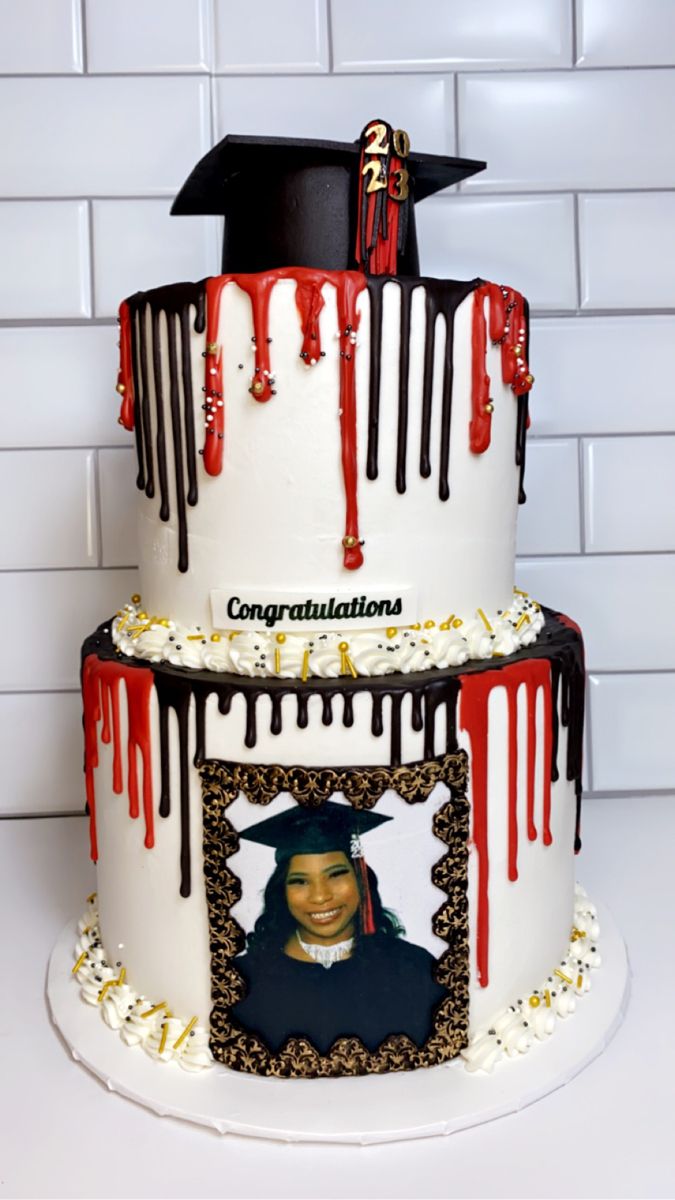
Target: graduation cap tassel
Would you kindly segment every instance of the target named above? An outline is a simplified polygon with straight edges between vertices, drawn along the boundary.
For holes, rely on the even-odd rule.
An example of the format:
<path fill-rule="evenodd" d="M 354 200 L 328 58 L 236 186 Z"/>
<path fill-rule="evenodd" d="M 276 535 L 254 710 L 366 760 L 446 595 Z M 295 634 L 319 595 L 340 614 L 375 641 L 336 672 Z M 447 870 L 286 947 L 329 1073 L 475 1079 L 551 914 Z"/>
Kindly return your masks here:
<path fill-rule="evenodd" d="M 376 933 L 371 893 L 368 876 L 368 870 L 364 855 L 361 841 L 358 833 L 353 833 L 351 837 L 350 850 L 351 857 L 357 872 L 361 897 L 361 932 L 365 935 L 371 935 Z"/>

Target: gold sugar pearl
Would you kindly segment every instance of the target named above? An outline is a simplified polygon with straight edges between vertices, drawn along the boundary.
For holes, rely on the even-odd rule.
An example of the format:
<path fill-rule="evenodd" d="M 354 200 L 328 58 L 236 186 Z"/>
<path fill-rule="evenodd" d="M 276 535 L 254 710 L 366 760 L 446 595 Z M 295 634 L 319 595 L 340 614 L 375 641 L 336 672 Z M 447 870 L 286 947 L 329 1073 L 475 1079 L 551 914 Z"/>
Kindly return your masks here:
<path fill-rule="evenodd" d="M 527 383 L 529 384 L 533 384 L 534 382 L 534 376 L 531 374 L 527 374 L 525 377 Z"/>
<path fill-rule="evenodd" d="M 211 342 L 206 344 L 206 354 L 217 354 L 218 350 L 218 343 L 214 342 Z"/>
<path fill-rule="evenodd" d="M 118 383 L 115 390 L 121 395 L 125 394 L 126 389 L 125 385 L 122 383 Z"/>
<path fill-rule="evenodd" d="M 138 619 L 141 621 L 147 621 L 148 619 L 148 615 L 145 611 L 140 611 L 138 614 Z"/>
<path fill-rule="evenodd" d="M 539 1007 L 541 1002 L 539 997 L 535 995 L 531 995 L 529 999 L 529 1005 L 533 1008 Z"/>
<path fill-rule="evenodd" d="M 338 648 L 341 653 L 345 653 L 349 650 L 349 646 L 348 642 L 343 641 L 338 644 Z"/>
<path fill-rule="evenodd" d="M 449 622 L 442 622 L 439 626 L 440 631 L 445 631 L 449 630 L 450 626 Z"/>
<path fill-rule="evenodd" d="M 463 623 L 462 619 L 458 618 L 455 618 L 452 623 L 452 627 L 455 628 L 459 628 Z"/>
<path fill-rule="evenodd" d="M 211 636 L 210 640 L 215 643 L 220 642 L 222 636 L 218 633 L 213 633 Z"/>
<path fill-rule="evenodd" d="M 133 594 L 131 598 L 131 602 L 136 605 L 140 604 L 141 600 L 141 598 L 140 594 L 136 593 L 134 594 Z"/>
<path fill-rule="evenodd" d="M 515 355 L 520 355 L 522 351 L 522 347 L 519 343 L 513 346 L 513 351 Z"/>
<path fill-rule="evenodd" d="M 276 635 L 276 639 L 277 643 L 281 644 L 285 643 L 286 639 L 286 634 L 284 633 L 279 633 Z"/>
<path fill-rule="evenodd" d="M 435 622 L 432 620 L 428 620 L 424 622 L 424 628 L 426 629 L 430 629 L 435 627 Z"/>
<path fill-rule="evenodd" d="M 396 636 L 398 631 L 397 627 L 388 627 L 386 630 L 386 635 L 390 640 Z"/>
<path fill-rule="evenodd" d="M 170 627 L 170 623 L 169 619 L 165 618 L 160 618 L 158 622 L 161 627 L 168 628 Z"/>
<path fill-rule="evenodd" d="M 358 544 L 358 540 L 355 536 L 351 535 L 346 535 L 342 540 L 343 547 L 348 548 L 354 548 Z"/>
<path fill-rule="evenodd" d="M 484 406 L 484 411 L 487 413 L 492 414 L 494 410 L 494 405 L 491 401 Z"/>
<path fill-rule="evenodd" d="M 415 623 L 410 626 L 411 629 L 418 631 L 422 628 L 420 623 Z"/>
<path fill-rule="evenodd" d="M 252 383 L 251 391 L 252 391 L 254 395 L 261 395 L 264 390 L 264 384 L 261 380 L 257 380 Z"/>

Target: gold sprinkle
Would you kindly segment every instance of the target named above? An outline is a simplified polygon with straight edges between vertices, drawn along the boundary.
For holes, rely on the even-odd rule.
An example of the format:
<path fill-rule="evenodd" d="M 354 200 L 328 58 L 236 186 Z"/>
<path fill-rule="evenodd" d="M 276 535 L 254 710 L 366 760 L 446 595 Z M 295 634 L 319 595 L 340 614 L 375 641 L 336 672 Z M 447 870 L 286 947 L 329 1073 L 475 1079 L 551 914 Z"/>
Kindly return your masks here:
<path fill-rule="evenodd" d="M 581 989 L 583 985 L 583 978 L 582 974 L 579 974 L 577 978 L 577 989 Z"/>
<path fill-rule="evenodd" d="M 452 622 L 452 627 L 456 629 L 462 626 L 464 621 L 460 618 L 456 617 Z"/>
<path fill-rule="evenodd" d="M 353 678 L 357 678 L 358 673 L 348 653 L 349 648 L 349 644 L 343 641 L 339 643 L 338 648 L 341 655 L 340 673 L 343 674 L 351 673 Z"/>
<path fill-rule="evenodd" d="M 87 903 L 92 903 L 96 900 L 97 894 L 94 890 L 87 898 Z"/>
<path fill-rule="evenodd" d="M 144 622 L 148 621 L 148 615 L 145 611 L 140 611 L 137 615 L 137 620 Z"/>
<path fill-rule="evenodd" d="M 539 996 L 531 995 L 529 999 L 529 1005 L 533 1008 L 539 1007 L 541 1002 Z"/>
<path fill-rule="evenodd" d="M 447 631 L 450 627 L 449 623 L 447 622 L 443 622 L 439 625 L 439 629 L 442 631 Z"/>
<path fill-rule="evenodd" d="M 397 635 L 398 631 L 397 627 L 388 627 L 386 630 L 386 634 L 388 639 L 393 639 Z"/>
<path fill-rule="evenodd" d="M 573 927 L 571 934 L 571 941 L 575 942 L 580 939 L 586 938 L 587 936 L 586 932 L 578 929 L 577 927 Z"/>
<path fill-rule="evenodd" d="M 219 348 L 217 342 L 207 342 L 206 347 L 206 354 L 217 354 Z"/>
<path fill-rule="evenodd" d="M 185 1028 L 174 1043 L 172 1048 L 176 1051 L 189 1035 L 197 1023 L 198 1018 L 195 1014 L 191 1019 Z"/>
<path fill-rule="evenodd" d="M 528 614 L 524 612 L 518 620 L 515 627 L 516 631 L 519 631 L 522 626 L 526 623 L 530 623 L 530 618 Z"/>
<path fill-rule="evenodd" d="M 513 590 L 514 593 L 521 596 L 528 597 L 529 595 L 527 592 L 517 588 L 518 587 L 514 587 Z"/>
<path fill-rule="evenodd" d="M 163 627 L 168 628 L 170 627 L 170 622 L 168 618 L 160 618 L 158 622 L 159 625 Z"/>
<path fill-rule="evenodd" d="M 355 536 L 351 535 L 346 535 L 342 540 L 343 548 L 353 548 L 358 544 L 358 540 Z"/>
<path fill-rule="evenodd" d="M 191 635 L 187 635 L 187 639 L 185 640 L 192 640 L 199 641 L 203 640 L 203 636 L 200 632 L 199 634 Z"/>
<path fill-rule="evenodd" d="M 140 1014 L 143 1019 L 148 1018 L 154 1015 L 163 1009 L 168 1009 L 167 1001 L 163 1001 L 153 1006 L 145 1012 Z"/>
<path fill-rule="evenodd" d="M 279 675 L 281 668 L 281 650 L 277 647 L 274 652 L 275 666 L 275 673 Z"/>
<path fill-rule="evenodd" d="M 141 595 L 137 593 L 134 593 L 131 598 L 131 602 L 135 605 L 136 605 L 140 604 L 141 600 Z"/>
<path fill-rule="evenodd" d="M 349 646 L 348 642 L 344 641 L 338 644 L 338 648 L 341 653 L 345 653 L 349 650 Z"/>
<path fill-rule="evenodd" d="M 415 623 L 410 626 L 411 629 L 418 631 L 422 628 L 420 623 Z"/>
<path fill-rule="evenodd" d="M 285 643 L 286 639 L 286 634 L 284 633 L 278 633 L 276 636 L 276 641 L 280 644 L 281 644 Z"/>
<path fill-rule="evenodd" d="M 234 631 L 230 632 L 228 636 L 231 641 L 243 631 L 236 630 L 238 631 Z"/>
<path fill-rule="evenodd" d="M 428 620 L 424 622 L 424 628 L 427 629 L 431 629 L 435 627 L 435 622 L 432 620 Z"/>
<path fill-rule="evenodd" d="M 493 628 L 486 615 L 482 609 L 478 607 L 477 612 L 483 623 L 485 628 L 488 632 L 492 632 Z"/>
<path fill-rule="evenodd" d="M 222 636 L 218 633 L 213 633 L 210 638 L 211 642 L 216 643 L 220 642 Z"/>
<path fill-rule="evenodd" d="M 525 376 L 526 382 L 530 385 L 534 383 L 534 377 L 532 374 L 528 374 Z"/>
<path fill-rule="evenodd" d="M 77 974 L 82 965 L 87 957 L 87 951 L 83 951 L 75 963 L 72 969 L 72 974 Z"/>
<path fill-rule="evenodd" d="M 162 1030 L 158 1050 L 159 1056 L 163 1053 L 165 1049 L 168 1036 L 168 1021 L 165 1020 L 162 1024 L 161 1029 Z"/>
<path fill-rule="evenodd" d="M 302 681 L 305 682 L 307 678 L 309 673 L 309 669 L 310 651 L 306 649 L 303 655 L 302 665 L 301 676 Z"/>
<path fill-rule="evenodd" d="M 544 993 L 546 1007 L 551 1007 L 551 995 L 549 989 L 546 989 Z"/>
<path fill-rule="evenodd" d="M 492 652 L 492 657 L 502 658 L 505 655 L 501 652 L 495 651 Z"/>
<path fill-rule="evenodd" d="M 255 380 L 252 384 L 250 391 L 255 395 L 260 395 L 263 393 L 265 385 L 261 380 Z"/>
<path fill-rule="evenodd" d="M 565 974 L 557 968 L 554 970 L 554 974 L 562 980 L 569 985 L 573 985 L 573 979 Z"/>
<path fill-rule="evenodd" d="M 513 346 L 513 350 L 514 354 L 519 355 L 520 355 L 522 350 L 522 346 L 519 344 L 517 344 Z"/>
<path fill-rule="evenodd" d="M 484 411 L 489 414 L 492 414 L 494 411 L 494 405 L 491 401 L 484 406 Z"/>

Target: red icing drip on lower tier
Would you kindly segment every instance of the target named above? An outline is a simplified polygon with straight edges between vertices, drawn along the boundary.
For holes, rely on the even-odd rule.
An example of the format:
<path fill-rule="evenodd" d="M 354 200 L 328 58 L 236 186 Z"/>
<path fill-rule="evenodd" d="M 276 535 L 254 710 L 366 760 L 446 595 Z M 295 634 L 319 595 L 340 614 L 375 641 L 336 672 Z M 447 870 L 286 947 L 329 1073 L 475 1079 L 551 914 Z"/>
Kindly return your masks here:
<path fill-rule="evenodd" d="M 470 763 L 473 821 L 472 837 L 478 858 L 477 915 L 477 970 L 480 986 L 487 987 L 489 980 L 489 865 L 488 780 L 489 729 L 489 699 L 494 688 L 504 687 L 507 694 L 508 736 L 508 877 L 512 882 L 518 879 L 518 689 L 525 687 L 528 737 L 527 772 L 527 811 L 528 837 L 533 841 L 537 835 L 534 819 L 534 804 L 536 753 L 536 702 L 539 689 L 543 690 L 543 758 L 542 840 L 545 845 L 551 844 L 550 819 L 551 802 L 552 748 L 551 724 L 552 718 L 551 674 L 548 660 L 538 659 L 502 666 L 499 671 L 489 671 L 463 676 L 460 703 L 460 727 L 468 733 L 471 745 Z"/>
<path fill-rule="evenodd" d="M 94 772 L 99 765 L 97 725 L 102 720 L 101 739 L 105 744 L 111 741 L 110 712 L 112 707 L 113 772 L 113 792 L 121 795 L 123 788 L 121 754 L 119 700 L 119 682 L 124 679 L 128 709 L 128 780 L 129 812 L 132 819 L 139 816 L 139 799 L 137 754 L 140 750 L 143 768 L 143 806 L 145 826 L 145 847 L 154 847 L 154 829 L 150 723 L 150 696 L 155 677 L 150 669 L 127 667 L 116 661 L 99 659 L 97 655 L 90 655 L 83 661 L 82 686 L 84 714 L 86 796 L 89 811 L 91 856 L 95 862 L 98 858 Z"/>
<path fill-rule="evenodd" d="M 120 347 L 120 356 L 117 380 L 117 391 L 122 397 L 119 421 L 128 431 L 132 431 L 134 427 L 134 390 L 132 360 L 131 321 L 128 303 L 124 301 L 119 307 Z"/>
<path fill-rule="evenodd" d="M 484 453 L 490 445 L 493 401 L 490 396 L 490 379 L 486 363 L 487 341 L 485 302 L 489 304 L 489 332 L 492 343 L 501 345 L 502 382 L 510 386 L 517 397 L 530 391 L 533 383 L 525 353 L 527 334 L 524 298 L 517 291 L 488 282 L 475 290 L 472 324 L 472 414 L 469 427 L 470 450 L 475 454 Z"/>
<path fill-rule="evenodd" d="M 357 310 L 357 297 L 366 285 L 365 276 L 355 273 L 345 273 L 338 291 L 337 302 L 342 348 L 340 352 L 340 423 L 342 447 L 342 462 L 346 501 L 344 549 L 344 567 L 350 570 L 358 569 L 364 562 L 359 536 L 357 490 L 357 417 L 355 379 L 356 335 L 359 326 L 360 316 Z"/>

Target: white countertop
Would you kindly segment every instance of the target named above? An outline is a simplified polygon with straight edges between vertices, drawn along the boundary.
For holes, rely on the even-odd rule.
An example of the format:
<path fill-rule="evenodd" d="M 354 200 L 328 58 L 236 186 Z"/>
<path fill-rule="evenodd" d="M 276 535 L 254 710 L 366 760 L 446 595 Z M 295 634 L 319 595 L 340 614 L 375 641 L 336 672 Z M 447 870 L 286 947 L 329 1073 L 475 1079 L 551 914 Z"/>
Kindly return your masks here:
<path fill-rule="evenodd" d="M 50 950 L 67 919 L 77 916 L 95 881 L 88 855 L 86 821 L 77 817 L 0 821 L 0 876 L 2 892 L 3 938 L 0 1002 L 2 1133 L 0 1140 L 0 1197 L 326 1197 L 403 1197 L 409 1200 L 430 1197 L 668 1197 L 675 1195 L 675 1039 L 671 1009 L 675 995 L 675 801 L 670 796 L 588 802 L 583 817 L 584 846 L 577 873 L 592 897 L 603 902 L 611 911 L 628 944 L 634 979 L 628 1015 L 608 1050 L 571 1083 L 520 1113 L 449 1137 L 367 1147 L 283 1144 L 226 1136 L 155 1115 L 108 1092 L 92 1075 L 74 1062 L 50 1022 L 43 988 Z"/>

